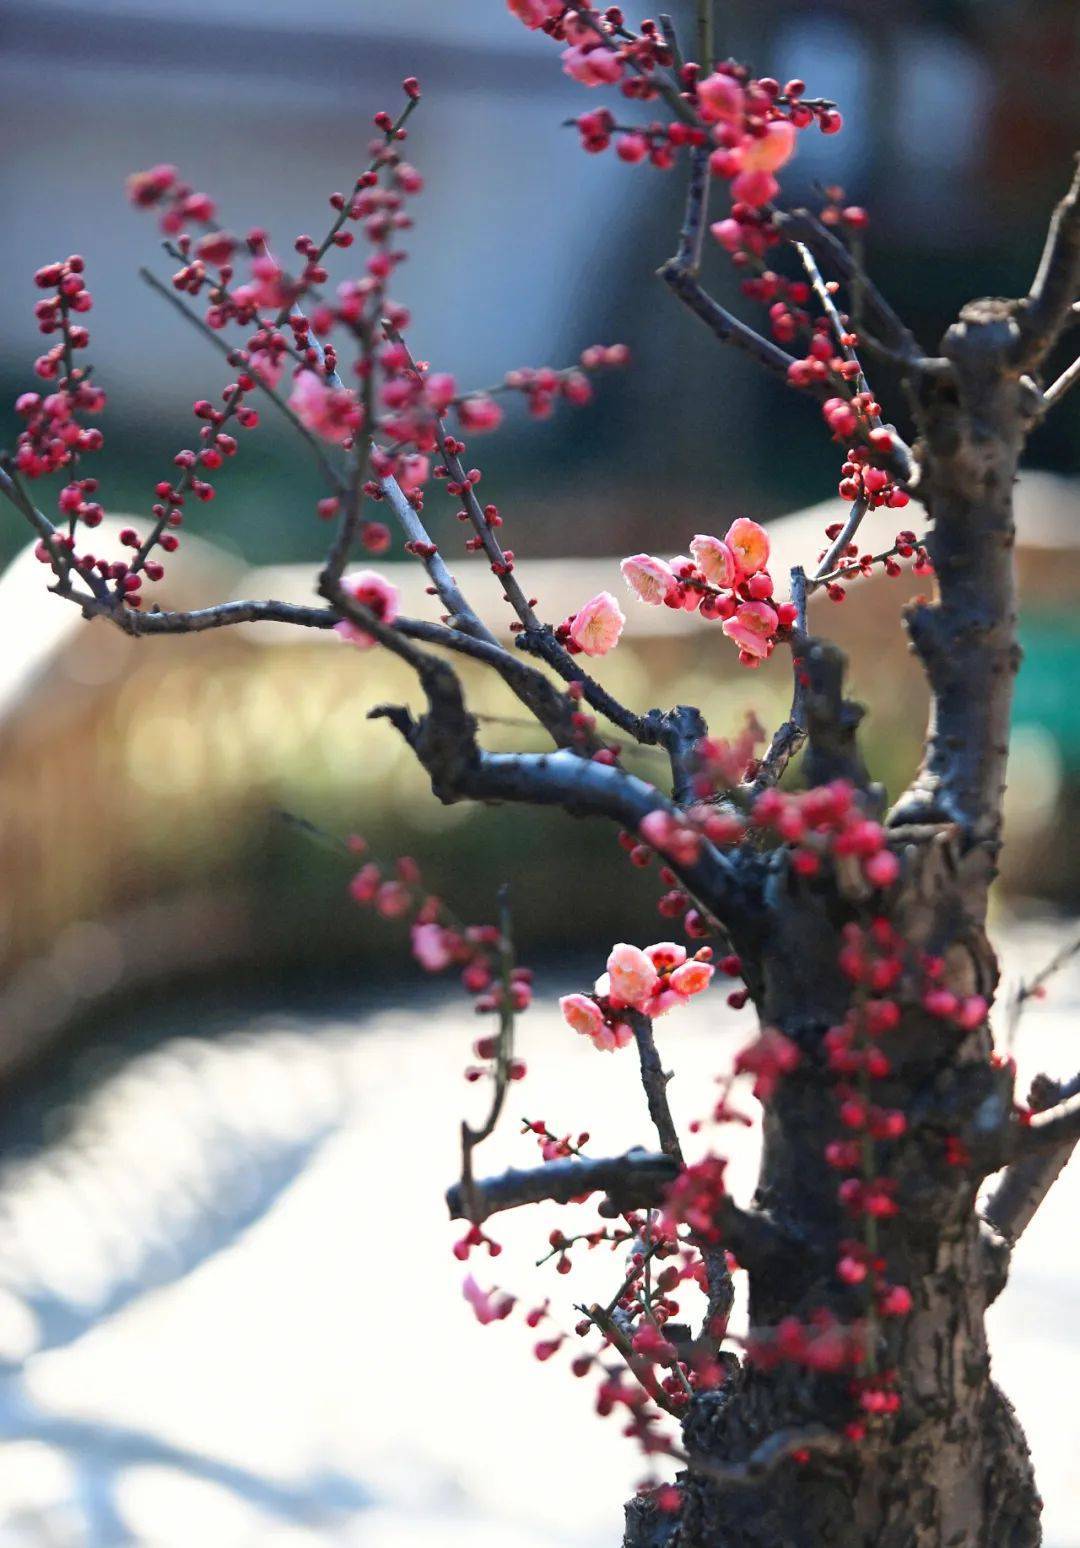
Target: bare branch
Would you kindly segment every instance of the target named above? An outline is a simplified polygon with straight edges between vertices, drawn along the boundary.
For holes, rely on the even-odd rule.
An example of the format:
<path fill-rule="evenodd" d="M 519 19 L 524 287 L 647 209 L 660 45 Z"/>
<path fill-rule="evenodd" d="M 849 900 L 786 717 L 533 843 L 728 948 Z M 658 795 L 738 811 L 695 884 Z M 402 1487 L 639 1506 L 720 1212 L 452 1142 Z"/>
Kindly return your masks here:
<path fill-rule="evenodd" d="M 811 638 L 800 653 L 801 672 L 806 678 L 805 714 L 807 749 L 804 759 L 804 772 L 809 785 L 818 786 L 841 778 L 861 789 L 869 787 L 869 777 L 857 745 L 856 732 L 865 712 L 862 706 L 843 697 L 843 682 L 846 666 L 845 655 L 834 643 Z"/>
<path fill-rule="evenodd" d="M 852 505 L 847 519 L 842 529 L 824 556 L 808 588 L 811 592 L 826 582 L 838 561 L 845 553 L 850 543 L 854 540 L 868 509 L 868 504 L 865 496 L 860 495 Z"/>
<path fill-rule="evenodd" d="M 695 275 L 700 267 L 705 226 L 708 214 L 708 202 L 710 179 L 709 168 L 710 146 L 706 144 L 693 149 L 691 156 L 691 168 L 683 223 L 680 233 L 678 250 L 674 261 L 682 271 Z"/>
<path fill-rule="evenodd" d="M 1008 1166 L 983 1210 L 983 1218 L 993 1231 L 1011 1245 L 1018 1241 L 1071 1156 L 1080 1135 L 1080 1076 L 1065 1084 L 1045 1083 L 1041 1088 L 1048 1107 L 1034 1115 L 1028 1128 L 1017 1131 L 1019 1148 L 1016 1159 Z"/>
<path fill-rule="evenodd" d="M 1042 410 L 1044 414 L 1057 405 L 1080 379 L 1080 356 L 1043 392 Z"/>
<path fill-rule="evenodd" d="M 773 218 L 775 227 L 787 241 L 803 243 L 848 285 L 858 285 L 868 314 L 878 335 L 891 352 L 895 352 L 904 363 L 916 367 L 923 364 L 923 355 L 916 339 L 868 276 L 860 269 L 851 253 L 841 240 L 804 207 L 790 211 L 774 211 Z"/>
<path fill-rule="evenodd" d="M 1017 319 L 1021 337 L 1020 366 L 1029 370 L 1037 366 L 1048 354 L 1068 321 L 1080 287 L 1080 156 L 1078 156 L 1070 188 L 1054 210 L 1037 273 L 1027 296 L 1019 304 Z"/>
<path fill-rule="evenodd" d="M 1041 1156 L 1050 1151 L 1065 1152 L 1065 1159 L 1080 1138 L 1080 1076 L 1062 1089 L 1062 1100 L 1048 1109 L 1034 1113 L 1028 1122 L 1017 1130 L 1014 1145 L 1014 1152 L 1018 1159 Z"/>
<path fill-rule="evenodd" d="M 396 479 L 389 475 L 380 481 L 385 498 L 408 541 L 416 546 L 416 551 L 439 597 L 449 614 L 448 623 L 454 628 L 496 646 L 498 640 L 470 606 L 429 535 L 418 513 L 407 499 Z"/>
<path fill-rule="evenodd" d="M 681 1166 L 683 1162 L 681 1147 L 668 1102 L 666 1089 L 670 1076 L 664 1072 L 654 1040 L 651 1018 L 637 1011 L 627 1011 L 624 1015 L 634 1033 L 639 1055 L 642 1084 L 646 1095 L 650 1116 L 656 1129 L 662 1151 Z"/>
<path fill-rule="evenodd" d="M 787 383 L 789 367 L 795 363 L 794 357 L 742 322 L 713 299 L 702 287 L 690 272 L 681 266 L 677 258 L 671 258 L 657 271 L 658 275 L 684 305 L 697 316 L 719 340 L 741 350 Z"/>
<path fill-rule="evenodd" d="M 461 1186 L 455 1183 L 445 1194 L 451 1219 L 470 1218 L 477 1224 L 496 1213 L 546 1200 L 564 1204 L 599 1191 L 610 1197 L 622 1211 L 659 1204 L 665 1189 L 678 1173 L 678 1163 L 669 1155 L 637 1149 L 620 1156 L 598 1159 L 562 1159 L 528 1170 L 511 1169 L 498 1176 L 474 1183 L 473 1193 L 477 1214 L 469 1216 Z"/>

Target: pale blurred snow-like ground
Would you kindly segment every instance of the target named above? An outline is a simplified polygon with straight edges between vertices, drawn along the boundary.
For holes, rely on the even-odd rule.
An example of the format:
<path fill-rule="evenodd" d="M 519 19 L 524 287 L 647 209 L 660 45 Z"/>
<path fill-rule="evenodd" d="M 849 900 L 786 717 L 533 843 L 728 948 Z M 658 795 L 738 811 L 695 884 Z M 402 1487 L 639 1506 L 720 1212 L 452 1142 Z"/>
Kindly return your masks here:
<path fill-rule="evenodd" d="M 64 1114 L 51 1143 L 0 1165 L 0 1548 L 557 1548 L 614 1548 L 620 1539 L 621 1503 L 643 1471 L 616 1424 L 593 1416 L 591 1383 L 571 1379 L 564 1355 L 540 1366 L 521 1318 L 481 1329 L 463 1302 L 441 1190 L 456 1175 L 456 1123 L 470 1096 L 459 1075 L 477 1025 L 462 997 L 428 989 L 373 1008 L 303 1018 L 263 1017 L 221 1038 L 176 1037 L 130 1059 Z M 1080 1548 L 1077 1436 L 1080 1165 L 1073 1164 L 1023 1240 L 1010 1287 L 990 1316 L 997 1377 L 1016 1403 L 1034 1451 L 1046 1502 L 1047 1548 Z M 632 1055 L 600 1056 L 558 1022 L 554 995 L 579 984 L 570 970 L 547 978 L 519 1033 L 530 1076 L 512 1095 L 503 1132 L 487 1145 L 482 1170 L 534 1159 L 514 1120 L 526 1113 L 559 1130 L 589 1128 L 593 1154 L 651 1140 Z M 574 1320 L 567 1302 L 611 1291 L 622 1261 L 595 1254 L 568 1280 L 534 1266 L 554 1217 L 527 1210 L 497 1222 L 504 1255 L 473 1264 L 481 1284 L 502 1283 L 530 1305 L 549 1293 L 564 1327 Z M 679 1074 L 669 1090 L 678 1120 L 694 1117 L 750 1025 L 715 993 L 661 1024 L 661 1052 Z M 1022 1081 L 1041 1068 L 1060 1076 L 1078 1068 L 1080 975 L 1075 963 L 1024 1017 L 1018 1049 Z M 1011 919 L 1000 933 L 1007 973 L 1032 973 L 1070 932 L 1066 923 Z M 735 1191 L 745 1197 L 754 1175 L 754 1137 L 725 1130 Z"/>

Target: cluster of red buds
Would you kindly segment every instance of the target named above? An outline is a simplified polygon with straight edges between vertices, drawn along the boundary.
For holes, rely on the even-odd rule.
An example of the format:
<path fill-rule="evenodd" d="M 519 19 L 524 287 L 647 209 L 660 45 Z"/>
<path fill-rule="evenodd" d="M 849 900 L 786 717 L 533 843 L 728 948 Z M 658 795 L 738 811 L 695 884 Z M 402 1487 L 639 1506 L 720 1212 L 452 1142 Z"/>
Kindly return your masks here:
<path fill-rule="evenodd" d="M 675 163 L 678 150 L 684 147 L 699 147 L 707 143 L 706 129 L 677 120 L 666 122 L 655 121 L 642 125 L 620 125 L 609 109 L 601 108 L 580 114 L 574 121 L 579 132 L 582 149 L 590 154 L 604 153 L 614 141 L 618 158 L 632 166 L 647 160 L 655 168 L 668 171 Z"/>
<path fill-rule="evenodd" d="M 81 454 L 100 450 L 104 438 L 99 428 L 82 426 L 76 416 L 100 414 L 105 405 L 105 394 L 74 361 L 74 352 L 85 350 L 90 340 L 87 328 L 72 321 L 72 315 L 90 311 L 93 302 L 84 277 L 84 259 L 76 254 L 66 260 L 44 266 L 35 273 L 35 286 L 53 293 L 37 303 L 34 310 L 39 331 L 45 335 L 60 334 L 60 340 L 34 362 L 34 371 L 41 380 L 57 383 L 54 391 L 44 394 L 26 391 L 15 401 L 16 412 L 25 422 L 17 440 L 13 466 L 26 478 L 35 479 L 75 464 Z"/>
<path fill-rule="evenodd" d="M 897 856 L 888 847 L 885 827 L 865 815 L 853 787 L 847 781 L 837 781 L 796 794 L 771 788 L 760 793 L 751 810 L 751 821 L 755 827 L 772 831 L 791 846 L 791 865 L 798 874 L 807 878 L 817 875 L 828 858 L 835 864 L 856 865 L 867 883 L 876 890 L 886 888 L 897 880 L 901 868 Z"/>
<path fill-rule="evenodd" d="M 933 566 L 926 549 L 912 530 L 904 529 L 898 533 L 892 545 L 882 553 L 874 554 L 868 551 L 860 552 L 857 542 L 852 541 L 836 558 L 836 567 L 825 581 L 825 588 L 831 600 L 839 602 L 846 597 L 846 585 L 852 581 L 869 577 L 878 565 L 889 578 L 895 578 L 905 573 L 899 559 L 912 560 L 911 573 L 922 576 L 933 575 Z M 839 536 L 843 529 L 843 523 L 835 523 L 826 528 L 826 537 L 832 542 Z"/>

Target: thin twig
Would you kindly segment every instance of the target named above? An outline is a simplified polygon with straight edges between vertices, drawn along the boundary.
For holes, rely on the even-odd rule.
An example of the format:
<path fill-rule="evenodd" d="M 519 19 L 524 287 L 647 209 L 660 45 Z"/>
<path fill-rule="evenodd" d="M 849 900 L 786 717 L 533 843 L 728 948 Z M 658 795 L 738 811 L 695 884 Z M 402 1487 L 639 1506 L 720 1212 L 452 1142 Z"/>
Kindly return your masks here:
<path fill-rule="evenodd" d="M 683 1157 L 677 1131 L 671 1113 L 667 1095 L 668 1075 L 664 1072 L 654 1039 L 652 1018 L 636 1011 L 629 1011 L 624 1014 L 632 1029 L 638 1049 L 642 1085 L 646 1095 L 649 1113 L 657 1132 L 662 1151 L 682 1166 Z"/>

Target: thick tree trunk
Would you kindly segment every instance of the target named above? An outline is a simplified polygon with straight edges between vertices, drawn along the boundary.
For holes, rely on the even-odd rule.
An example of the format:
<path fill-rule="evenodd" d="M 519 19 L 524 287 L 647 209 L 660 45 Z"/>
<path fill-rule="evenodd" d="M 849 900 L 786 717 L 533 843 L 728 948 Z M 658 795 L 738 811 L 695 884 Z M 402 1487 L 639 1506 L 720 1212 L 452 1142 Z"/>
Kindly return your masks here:
<path fill-rule="evenodd" d="M 909 984 L 902 1023 L 886 1040 L 893 1073 L 874 1088 L 874 1101 L 907 1114 L 909 1130 L 882 1165 L 896 1182 L 900 1213 L 880 1223 L 878 1242 L 890 1281 L 909 1287 L 915 1300 L 910 1316 L 875 1322 L 874 1366 L 894 1373 L 902 1404 L 896 1416 L 872 1422 L 861 1442 L 790 1458 L 731 1483 L 692 1468 L 682 1475 L 683 1509 L 667 1518 L 642 1499 L 627 1506 L 626 1548 L 1027 1548 L 1040 1542 L 1040 1505 L 1024 1438 L 1008 1401 L 992 1383 L 983 1314 L 1004 1273 L 974 1208 L 977 1186 L 990 1168 L 983 1137 L 1004 1122 L 1012 1097 L 1010 1075 L 991 1066 L 989 1028 L 958 1031 L 927 1014 Z M 998 968 L 985 932 L 986 897 L 998 847 L 1013 675 L 1017 667 L 1011 495 L 1033 391 L 1017 367 L 1015 305 L 990 301 L 968 306 L 943 343 L 946 366 L 923 379 L 920 409 L 922 485 L 934 525 L 929 545 L 937 573 L 937 599 L 913 606 L 906 621 L 933 690 L 933 710 L 923 768 L 889 819 L 904 871 L 887 915 L 910 946 L 946 959 L 945 983 L 958 994 L 993 996 Z M 762 1025 L 777 1027 L 799 1046 L 802 1061 L 767 1104 L 756 1206 L 790 1235 L 791 1251 L 749 1268 L 751 1326 L 766 1327 L 825 1308 L 847 1325 L 859 1319 L 866 1301 L 836 1276 L 843 1245 L 861 1230 L 838 1203 L 838 1174 L 825 1162 L 825 1145 L 843 1133 L 821 1039 L 846 1014 L 854 991 L 837 967 L 843 924 L 869 918 L 866 904 L 824 880 L 801 881 L 785 869 L 770 878 L 766 920 L 738 942 Z M 706 1468 L 739 1469 L 769 1440 L 827 1426 L 840 1434 L 855 1413 L 849 1374 L 821 1375 L 789 1362 L 768 1370 L 747 1362 L 724 1388 L 695 1397 L 684 1425 L 685 1449 Z"/>

